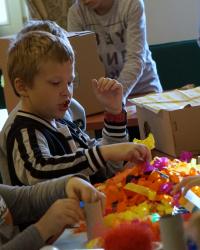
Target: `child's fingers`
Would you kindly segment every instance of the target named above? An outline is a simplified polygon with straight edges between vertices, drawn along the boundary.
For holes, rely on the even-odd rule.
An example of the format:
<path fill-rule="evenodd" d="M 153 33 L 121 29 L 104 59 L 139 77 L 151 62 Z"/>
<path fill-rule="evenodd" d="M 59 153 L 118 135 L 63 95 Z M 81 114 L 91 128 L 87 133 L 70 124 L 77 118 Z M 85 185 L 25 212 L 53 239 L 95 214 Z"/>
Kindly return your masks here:
<path fill-rule="evenodd" d="M 83 180 L 82 179 L 83 184 L 84 184 L 80 190 L 79 193 L 79 199 L 85 202 L 92 202 L 96 200 L 96 192 L 97 192 L 96 188 L 91 185 L 91 184 Z"/>
<path fill-rule="evenodd" d="M 151 157 L 151 153 L 150 152 L 146 147 L 146 146 L 138 144 L 137 146 L 136 144 L 135 153 L 135 162 L 136 160 L 139 164 L 139 162 L 150 161 Z"/>
<path fill-rule="evenodd" d="M 181 191 L 182 187 L 184 187 L 186 185 L 187 181 L 186 179 L 183 179 L 181 182 L 174 186 L 173 191 L 170 193 L 175 194 Z"/>
<path fill-rule="evenodd" d="M 105 211 L 106 199 L 106 197 L 104 193 L 100 192 L 98 192 L 98 200 L 100 200 L 103 213 Z"/>
<path fill-rule="evenodd" d="M 172 194 L 174 194 L 182 190 L 183 187 L 184 189 L 183 194 L 186 194 L 189 189 L 196 185 L 200 185 L 200 177 L 198 176 L 191 176 L 193 177 L 189 177 L 183 178 L 181 182 L 175 186 L 172 192 Z"/>
<path fill-rule="evenodd" d="M 151 154 L 147 147 L 143 145 L 138 145 L 138 150 L 140 153 L 140 155 L 144 162 L 145 161 L 150 161 L 151 157 Z"/>
<path fill-rule="evenodd" d="M 84 190 L 82 196 L 82 200 L 89 203 L 95 202 L 99 199 L 98 192 L 95 187 L 92 186 Z"/>
<path fill-rule="evenodd" d="M 97 188 L 93 187 L 89 188 L 91 189 L 87 189 L 83 191 L 82 196 L 82 200 L 85 202 L 91 203 L 96 202 L 100 200 L 101 202 L 102 207 L 104 210 L 105 204 L 105 194 L 104 194 L 101 192 L 95 189 Z"/>
<path fill-rule="evenodd" d="M 92 79 L 92 84 L 97 86 L 98 85 L 98 81 L 96 79 Z"/>
<path fill-rule="evenodd" d="M 74 199 L 67 199 L 65 205 L 63 206 L 65 206 L 63 210 L 63 213 L 67 216 L 68 216 L 75 222 L 79 221 L 80 219 L 84 219 L 84 215 L 82 210 L 81 210 L 79 201 L 78 201 Z"/>
<path fill-rule="evenodd" d="M 150 162 L 152 159 L 151 151 L 147 148 L 145 146 L 144 155 L 144 160 Z"/>
<path fill-rule="evenodd" d="M 111 89 L 112 91 L 120 89 L 122 89 L 122 85 L 120 83 L 116 82 L 115 83 L 112 87 Z"/>
<path fill-rule="evenodd" d="M 100 78 L 98 81 L 98 90 L 101 91 L 101 92 L 110 90 L 114 90 L 121 87 L 121 86 L 115 79 L 107 78 Z"/>
<path fill-rule="evenodd" d="M 115 90 L 116 88 L 116 80 L 112 80 L 114 79 L 111 80 L 106 82 L 104 86 L 103 87 L 103 91 Z"/>
<path fill-rule="evenodd" d="M 98 82 L 98 90 L 101 92 L 105 91 L 105 87 L 110 83 L 110 79 L 108 78 L 100 78 L 100 80 Z"/>
<path fill-rule="evenodd" d="M 126 160 L 130 161 L 136 163 L 136 164 L 143 161 L 143 160 L 141 156 L 141 152 L 139 150 L 135 149 L 136 150 L 133 150 L 130 156 L 130 159 L 128 156 L 129 159 Z"/>
<path fill-rule="evenodd" d="M 98 83 L 96 79 L 92 79 L 92 87 L 94 92 L 97 93 Z"/>
<path fill-rule="evenodd" d="M 106 79 L 108 78 L 106 78 L 102 77 L 97 80 L 97 86 L 99 90 L 101 87 L 101 86 L 105 80 Z"/>
<path fill-rule="evenodd" d="M 62 212 L 65 217 L 67 221 L 69 220 L 72 222 L 70 223 L 68 221 L 67 225 L 68 224 L 73 224 L 79 221 L 80 217 L 81 217 L 83 216 L 79 214 L 81 213 L 77 210 L 79 210 L 77 206 L 76 209 L 72 210 L 68 208 L 67 208 L 63 211 Z"/>
<path fill-rule="evenodd" d="M 195 186 L 199 186 L 200 184 L 199 178 L 197 179 L 195 179 L 191 181 L 186 184 L 183 191 L 183 195 L 185 195 L 189 189 L 190 191 L 190 189 Z"/>

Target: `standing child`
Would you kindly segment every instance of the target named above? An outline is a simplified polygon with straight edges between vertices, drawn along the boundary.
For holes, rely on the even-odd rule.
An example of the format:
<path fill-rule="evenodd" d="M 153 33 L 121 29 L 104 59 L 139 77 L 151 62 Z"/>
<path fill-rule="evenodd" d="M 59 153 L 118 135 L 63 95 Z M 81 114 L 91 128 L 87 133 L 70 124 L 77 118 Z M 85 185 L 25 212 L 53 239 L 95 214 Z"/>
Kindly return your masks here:
<path fill-rule="evenodd" d="M 151 53 L 148 46 L 146 34 L 146 24 L 144 6 L 143 0 L 77 0 L 68 11 L 68 31 L 75 31 L 90 30 L 95 32 L 97 37 L 97 42 L 99 55 L 105 67 L 106 73 L 108 77 L 116 79 L 123 84 L 124 94 L 124 98 L 127 98 L 129 94 L 137 94 L 162 91 L 162 89 L 156 68 L 156 65 L 152 58 Z"/>
<path fill-rule="evenodd" d="M 103 206 L 104 199 L 104 195 L 98 191 L 90 184 L 79 177 L 74 176 L 69 176 L 37 184 L 31 187 L 13 187 L 5 185 L 0 185 L 0 249 L 5 250 L 12 250 L 16 249 L 25 250 L 38 250 L 45 245 L 48 244 L 48 240 L 58 237 L 59 235 L 67 225 L 72 225 L 76 223 L 81 219 L 84 219 L 84 215 L 79 205 L 80 200 L 87 202 L 94 202 L 100 200 Z M 30 225 L 20 233 L 18 227 L 25 223 Z"/>
<path fill-rule="evenodd" d="M 126 113 L 122 107 L 122 88 L 121 84 L 114 80 L 107 78 L 102 78 L 98 80 L 93 79 L 93 85 L 96 96 L 105 108 L 105 126 L 103 130 L 103 137 L 101 141 L 96 141 L 90 138 L 73 123 L 63 118 L 66 111 L 69 107 L 73 92 L 74 66 L 74 53 L 68 40 L 58 37 L 46 32 L 38 31 L 33 31 L 23 35 L 16 39 L 10 48 L 8 58 L 8 74 L 13 87 L 20 97 L 22 102 L 22 108 L 18 112 L 9 132 L 7 138 L 7 152 L 10 178 L 13 185 L 20 184 L 34 184 L 40 181 L 57 177 L 81 172 L 87 176 L 93 176 L 96 172 L 103 178 L 108 178 L 123 167 L 123 161 L 132 161 L 137 163 L 149 160 L 150 154 L 148 150 L 145 146 L 127 142 L 126 125 Z"/>

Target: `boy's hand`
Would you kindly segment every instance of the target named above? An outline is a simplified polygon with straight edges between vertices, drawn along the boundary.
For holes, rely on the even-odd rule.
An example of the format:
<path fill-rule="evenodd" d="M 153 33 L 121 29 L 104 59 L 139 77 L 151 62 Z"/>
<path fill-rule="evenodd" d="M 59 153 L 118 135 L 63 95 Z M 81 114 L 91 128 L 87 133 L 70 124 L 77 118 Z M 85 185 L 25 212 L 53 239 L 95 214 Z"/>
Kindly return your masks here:
<path fill-rule="evenodd" d="M 129 142 L 125 143 L 121 143 L 103 146 L 100 147 L 100 151 L 101 151 L 103 158 L 104 156 L 105 161 L 110 160 L 118 162 L 119 161 L 129 161 L 134 163 L 137 164 L 147 161 L 150 161 L 151 159 L 151 153 L 147 147 L 145 145 L 141 144 L 137 144 Z"/>
<path fill-rule="evenodd" d="M 104 107 L 106 111 L 112 114 L 119 114 L 122 110 L 123 86 L 122 88 L 122 86 L 119 82 L 113 79 L 107 78 L 103 78 L 103 77 L 98 80 L 98 81 L 95 79 L 92 80 L 93 89 L 96 96 L 99 101 Z"/>
<path fill-rule="evenodd" d="M 182 188 L 184 188 L 183 193 L 183 195 L 185 195 L 189 189 L 190 189 L 195 186 L 200 186 L 200 176 L 188 176 L 190 177 L 183 178 L 183 179 L 180 183 L 175 186 L 172 192 L 172 194 L 174 194 L 180 191 L 181 191 Z"/>
<path fill-rule="evenodd" d="M 80 207 L 80 200 L 87 202 L 94 202 L 100 200 L 104 210 L 105 199 L 105 195 L 99 191 L 88 182 L 78 177 L 71 177 L 67 183 L 65 190 L 68 197 L 67 199 L 61 199 L 56 201 L 47 211 L 44 215 L 35 225 L 43 239 L 45 241 L 51 237 L 57 235 L 59 235 L 66 226 L 67 225 L 72 225 L 84 219 L 84 215 L 83 211 Z"/>
<path fill-rule="evenodd" d="M 52 205 L 43 216 L 35 225 L 44 241 L 60 233 L 66 226 L 67 225 L 72 225 L 78 222 L 82 219 L 84 218 L 83 212 L 80 207 L 79 205 L 79 201 L 74 199 L 60 199 L 53 203 Z"/>
<path fill-rule="evenodd" d="M 75 177 L 70 178 L 66 186 L 66 188 L 65 190 L 68 197 L 79 201 L 82 200 L 82 201 L 90 203 L 95 202 L 99 200 L 101 201 L 102 207 L 104 210 L 105 200 L 105 195 L 101 192 L 99 191 L 93 186 L 88 182 L 80 178 L 75 176 Z"/>

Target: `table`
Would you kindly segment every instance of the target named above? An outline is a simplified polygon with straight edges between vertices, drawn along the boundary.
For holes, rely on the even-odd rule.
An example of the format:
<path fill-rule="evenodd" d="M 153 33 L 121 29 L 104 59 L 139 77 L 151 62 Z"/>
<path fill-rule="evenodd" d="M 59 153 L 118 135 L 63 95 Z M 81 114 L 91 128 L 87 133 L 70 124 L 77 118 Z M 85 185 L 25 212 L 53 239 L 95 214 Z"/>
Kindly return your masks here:
<path fill-rule="evenodd" d="M 104 112 L 96 114 L 87 116 L 86 120 L 87 124 L 87 129 L 88 131 L 93 130 L 101 130 L 103 128 L 104 124 Z M 127 102 L 126 108 L 127 110 L 127 127 L 129 127 L 138 126 L 138 122 L 136 114 L 136 106 L 132 103 L 128 101 Z"/>
<path fill-rule="evenodd" d="M 60 250 L 68 250 L 83 249 L 85 248 L 85 244 L 87 241 L 87 237 L 86 233 L 73 234 L 73 230 L 71 229 L 66 229 L 62 235 L 54 242 L 53 246 L 57 247 Z"/>

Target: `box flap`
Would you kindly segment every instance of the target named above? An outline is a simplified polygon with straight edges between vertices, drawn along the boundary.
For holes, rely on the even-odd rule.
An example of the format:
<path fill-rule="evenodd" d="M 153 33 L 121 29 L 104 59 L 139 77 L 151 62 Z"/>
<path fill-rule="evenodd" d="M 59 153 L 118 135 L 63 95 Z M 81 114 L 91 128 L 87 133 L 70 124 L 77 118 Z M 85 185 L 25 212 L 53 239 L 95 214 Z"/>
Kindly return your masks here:
<path fill-rule="evenodd" d="M 142 139 L 146 138 L 150 131 L 154 135 L 155 141 L 155 145 L 157 150 L 164 152 L 166 151 L 168 155 L 174 155 L 175 149 L 175 145 L 174 140 L 173 131 L 170 120 L 171 118 L 168 111 L 162 111 L 158 113 L 160 114 L 156 114 L 142 107 L 137 107 L 137 115 L 140 133 L 140 135 Z"/>
<path fill-rule="evenodd" d="M 141 97 L 130 99 L 130 101 L 140 107 L 144 107 L 149 110 L 150 110 L 155 113 L 157 113 L 161 110 L 171 111 L 185 108 L 187 106 L 200 106 L 200 87 L 197 87 L 192 89 L 186 90 L 178 90 L 178 89 L 171 91 L 161 93 L 157 93 L 148 95 Z"/>
<path fill-rule="evenodd" d="M 194 155 L 199 153 L 200 148 L 199 144 L 200 130 L 199 131 L 200 125 L 200 121 L 199 117 L 200 111 L 200 106 L 196 107 L 188 108 L 186 108 L 183 110 L 176 110 L 172 112 L 170 112 L 170 116 L 171 124 L 173 131 L 174 141 L 176 150 L 176 154 L 178 155 L 183 151 L 189 151 L 193 153 Z"/>

